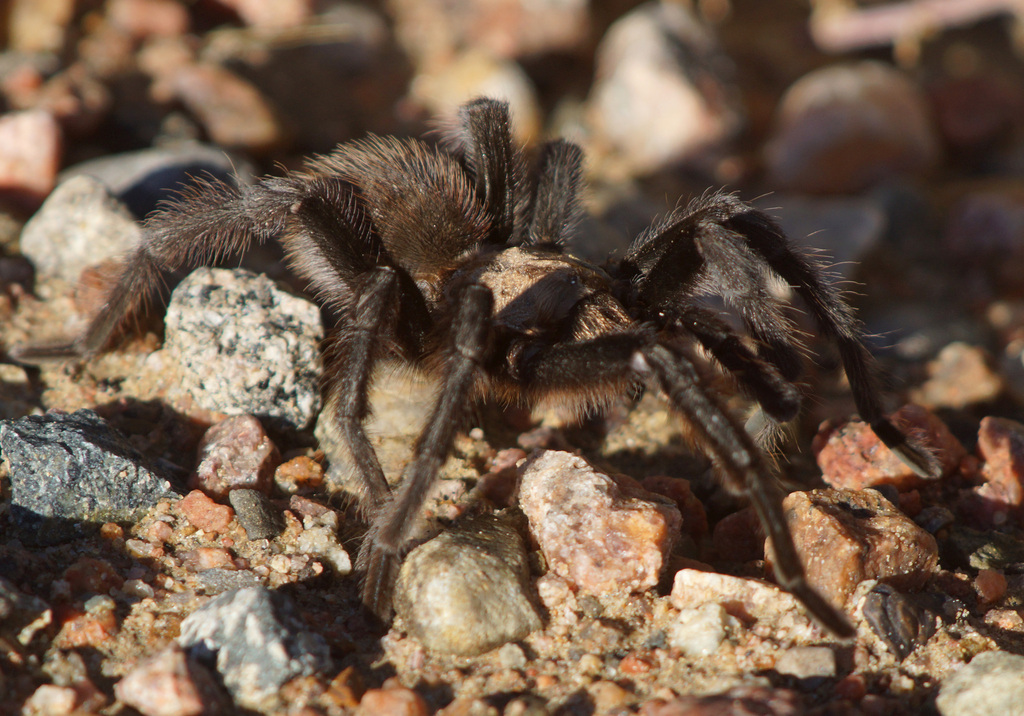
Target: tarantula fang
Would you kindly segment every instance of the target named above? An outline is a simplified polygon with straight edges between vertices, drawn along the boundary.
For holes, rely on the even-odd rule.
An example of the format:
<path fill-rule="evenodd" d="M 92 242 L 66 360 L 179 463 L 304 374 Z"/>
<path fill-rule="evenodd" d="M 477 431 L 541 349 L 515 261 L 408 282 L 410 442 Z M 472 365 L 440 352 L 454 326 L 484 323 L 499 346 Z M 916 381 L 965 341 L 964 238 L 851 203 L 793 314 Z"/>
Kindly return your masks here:
<path fill-rule="evenodd" d="M 774 544 L 776 577 L 822 625 L 839 635 L 853 634 L 848 620 L 809 586 L 781 512 L 781 499 L 756 442 L 704 379 L 691 349 L 698 344 L 754 399 L 770 422 L 788 422 L 799 410 L 800 346 L 782 305 L 768 290 L 772 275 L 792 285 L 822 333 L 837 346 L 859 411 L 886 445 L 923 476 L 937 473 L 935 458 L 898 430 L 883 414 L 872 361 L 852 311 L 815 265 L 799 255 L 771 218 L 730 194 L 711 193 L 671 213 L 636 239 L 622 259 L 600 267 L 566 254 L 561 244 L 581 214 L 582 152 L 562 139 L 542 146 L 532 171 L 512 143 L 507 105 L 482 98 L 465 105 L 445 148 L 412 139 L 376 137 L 350 142 L 310 161 L 304 170 L 237 188 L 213 181 L 201 182 L 146 219 L 144 241 L 128 257 L 104 308 L 75 342 L 59 346 L 21 348 L 21 360 L 96 353 L 157 285 L 163 272 L 244 250 L 250 242 L 280 239 L 295 270 L 308 279 L 315 294 L 341 317 L 323 352 L 327 455 L 346 450 L 356 468 L 360 504 L 371 525 L 356 562 L 364 574 L 364 602 L 383 619 L 390 615 L 391 588 L 406 549 L 420 535 L 418 517 L 472 400 L 487 396 L 526 407 L 549 401 L 582 413 L 602 408 L 613 397 L 651 384 L 689 427 L 729 488 L 748 497 Z M 396 490 L 391 489 L 364 429 L 373 367 L 381 360 L 398 360 L 436 377 L 442 389 Z M 699 299 L 717 293 L 740 315 L 751 340 L 747 341 Z"/>

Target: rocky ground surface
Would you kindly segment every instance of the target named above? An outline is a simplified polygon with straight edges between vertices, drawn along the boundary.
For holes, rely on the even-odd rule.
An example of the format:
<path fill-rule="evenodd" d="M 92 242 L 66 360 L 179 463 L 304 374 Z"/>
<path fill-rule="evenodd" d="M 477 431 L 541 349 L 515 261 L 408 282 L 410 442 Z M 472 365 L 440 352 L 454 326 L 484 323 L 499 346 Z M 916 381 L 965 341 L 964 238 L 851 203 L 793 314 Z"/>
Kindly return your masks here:
<path fill-rule="evenodd" d="M 926 3 L 938 11 L 921 25 L 923 0 L 857 3 L 739 0 L 684 2 L 216 0 L 10 0 L 0 12 L 0 588 L 0 712 L 32 714 L 540 715 L 545 714 L 1014 714 L 1024 705 L 1024 64 L 1011 2 Z M 771 577 L 771 555 L 752 509 L 720 487 L 710 466 L 654 391 L 579 423 L 487 404 L 474 411 L 429 501 L 430 518 L 445 529 L 410 555 L 399 577 L 394 623 L 380 625 L 360 606 L 353 562 L 365 526 L 321 447 L 318 345 L 336 318 L 311 302 L 274 247 L 259 247 L 216 268 L 168 277 L 171 292 L 110 349 L 86 361 L 25 366 L 5 355 L 16 346 L 73 337 L 100 306 L 124 251 L 142 236 L 138 222 L 181 182 L 203 173 L 239 181 L 300 166 L 303 157 L 369 132 L 420 135 L 474 95 L 500 95 L 512 104 L 519 142 L 569 135 L 588 152 L 587 214 L 572 239 L 572 251 L 596 262 L 616 253 L 675 201 L 723 184 L 776 215 L 798 246 L 824 249 L 836 281 L 844 281 L 887 376 L 894 419 L 936 451 L 942 477 L 920 479 L 892 456 L 854 415 L 852 399 L 828 344 L 810 338 L 805 410 L 778 446 L 787 522 L 814 586 L 849 616 L 857 636 L 840 640 L 819 627 Z M 374 390 L 373 440 L 388 476 L 399 476 L 434 395 L 418 377 L 384 368 Z M 750 409 L 722 383 L 732 410 Z"/>

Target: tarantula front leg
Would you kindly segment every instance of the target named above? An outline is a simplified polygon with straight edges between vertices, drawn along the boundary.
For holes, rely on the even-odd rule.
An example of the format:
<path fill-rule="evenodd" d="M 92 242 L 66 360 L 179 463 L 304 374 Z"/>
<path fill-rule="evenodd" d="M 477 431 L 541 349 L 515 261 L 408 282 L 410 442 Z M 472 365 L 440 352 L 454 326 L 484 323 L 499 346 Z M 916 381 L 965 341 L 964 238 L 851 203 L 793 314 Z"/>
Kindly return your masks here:
<path fill-rule="evenodd" d="M 284 227 L 294 196 L 290 186 L 277 182 L 267 181 L 239 189 L 220 181 L 206 180 L 181 192 L 178 198 L 150 216 L 145 222 L 142 242 L 129 255 L 103 307 L 92 320 L 82 335 L 69 342 L 21 346 L 11 351 L 12 356 L 24 362 L 91 355 L 103 349 L 114 332 L 120 328 L 131 314 L 156 291 L 164 272 L 176 270 L 184 265 L 215 261 L 219 257 L 243 250 L 253 240 L 262 242 L 279 234 Z"/>
<path fill-rule="evenodd" d="M 401 485 L 390 501 L 374 516 L 357 558 L 357 565 L 364 577 L 363 602 L 383 620 L 390 614 L 392 590 L 404 552 L 409 542 L 416 537 L 420 513 L 429 491 L 450 454 L 468 404 L 476 388 L 489 339 L 492 316 L 493 297 L 489 289 L 480 285 L 469 285 L 459 294 L 457 311 L 450 329 L 453 340 L 447 353 L 444 375 L 438 399 L 423 431 L 416 443 L 413 457 L 403 474 Z"/>
<path fill-rule="evenodd" d="M 807 583 L 803 567 L 785 522 L 780 497 L 760 456 L 760 452 L 747 433 L 704 388 L 696 367 L 683 353 L 661 345 L 652 345 L 643 348 L 641 361 L 632 361 L 654 374 L 673 408 L 685 417 L 731 489 L 747 496 L 772 541 L 775 555 L 773 567 L 780 585 L 799 599 L 819 622 L 838 636 L 852 636 L 854 631 L 848 620 Z"/>

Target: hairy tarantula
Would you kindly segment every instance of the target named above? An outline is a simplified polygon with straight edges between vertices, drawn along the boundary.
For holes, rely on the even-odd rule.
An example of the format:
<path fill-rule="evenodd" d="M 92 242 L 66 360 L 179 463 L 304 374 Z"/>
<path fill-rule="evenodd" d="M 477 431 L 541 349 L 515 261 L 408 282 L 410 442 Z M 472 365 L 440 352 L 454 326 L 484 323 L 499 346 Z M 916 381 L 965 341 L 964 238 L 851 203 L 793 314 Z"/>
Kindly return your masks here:
<path fill-rule="evenodd" d="M 146 219 L 144 241 L 128 258 L 105 307 L 73 344 L 22 349 L 21 359 L 96 353 L 159 282 L 162 272 L 246 249 L 249 242 L 280 238 L 294 267 L 342 318 L 324 348 L 325 401 L 331 440 L 351 453 L 370 527 L 359 554 L 366 606 L 383 617 L 389 616 L 392 585 L 426 496 L 448 456 L 469 402 L 485 395 L 528 407 L 549 400 L 582 412 L 600 408 L 612 397 L 652 383 L 687 424 L 729 488 L 749 498 L 774 545 L 776 577 L 822 624 L 840 635 L 853 633 L 848 621 L 809 586 L 781 512 L 781 500 L 757 443 L 705 382 L 691 353 L 696 342 L 760 405 L 769 422 L 790 421 L 799 409 L 800 348 L 794 330 L 767 286 L 776 276 L 795 288 L 822 333 L 836 344 L 860 413 L 881 439 L 919 474 L 934 474 L 934 459 L 883 416 L 873 365 L 851 309 L 811 262 L 796 253 L 773 220 L 730 194 L 713 193 L 674 211 L 637 238 L 622 259 L 603 268 L 563 253 L 559 246 L 581 213 L 582 152 L 562 139 L 543 145 L 532 176 L 512 143 L 507 105 L 480 98 L 463 106 L 447 150 L 413 139 L 374 137 L 342 145 L 292 175 L 265 178 L 240 189 L 207 180 Z M 372 368 L 385 357 L 397 358 L 436 376 L 442 388 L 398 488 L 392 492 L 364 429 Z M 696 300 L 706 294 L 719 294 L 741 317 L 753 341 L 744 340 L 722 318 Z"/>

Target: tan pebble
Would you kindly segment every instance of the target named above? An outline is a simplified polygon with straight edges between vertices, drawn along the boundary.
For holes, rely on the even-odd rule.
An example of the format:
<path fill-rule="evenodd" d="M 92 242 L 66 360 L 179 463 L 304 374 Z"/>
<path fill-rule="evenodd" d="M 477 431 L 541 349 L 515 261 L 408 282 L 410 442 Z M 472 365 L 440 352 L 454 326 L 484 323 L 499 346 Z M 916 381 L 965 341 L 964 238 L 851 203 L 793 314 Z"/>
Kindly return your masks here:
<path fill-rule="evenodd" d="M 371 689 L 366 692 L 360 702 L 357 712 L 360 716 L 428 716 L 429 712 L 427 705 L 421 696 L 410 689 L 402 687 L 391 687 L 393 688 Z"/>

